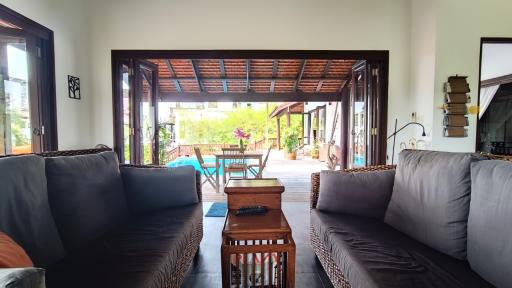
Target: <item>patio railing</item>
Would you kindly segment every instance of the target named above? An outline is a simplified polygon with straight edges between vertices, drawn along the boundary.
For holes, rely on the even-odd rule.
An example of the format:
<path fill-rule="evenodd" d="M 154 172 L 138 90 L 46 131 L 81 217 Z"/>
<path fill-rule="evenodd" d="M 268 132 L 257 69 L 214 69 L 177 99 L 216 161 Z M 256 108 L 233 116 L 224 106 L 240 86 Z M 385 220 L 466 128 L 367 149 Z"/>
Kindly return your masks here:
<path fill-rule="evenodd" d="M 189 145 L 180 145 L 171 149 L 171 150 L 164 152 L 164 156 L 162 160 L 163 164 L 173 161 L 179 157 L 184 156 L 194 156 L 194 147 L 198 147 L 203 155 L 210 155 L 222 152 L 222 148 L 226 148 L 232 146 L 229 144 L 191 144 Z M 269 143 L 273 149 L 277 147 L 277 138 L 270 138 L 266 141 L 264 139 L 247 144 L 247 151 L 265 150 L 268 148 L 267 143 Z"/>

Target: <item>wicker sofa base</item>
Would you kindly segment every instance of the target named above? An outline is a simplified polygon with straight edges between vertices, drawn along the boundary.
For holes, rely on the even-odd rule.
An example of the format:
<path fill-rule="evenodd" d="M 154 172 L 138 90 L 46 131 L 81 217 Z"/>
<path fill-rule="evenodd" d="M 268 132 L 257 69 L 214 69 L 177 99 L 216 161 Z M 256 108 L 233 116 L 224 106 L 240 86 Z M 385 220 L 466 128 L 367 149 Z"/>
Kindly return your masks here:
<path fill-rule="evenodd" d="M 203 223 L 201 219 L 201 222 L 195 229 L 193 233 L 191 241 L 187 247 L 180 256 L 180 259 L 175 269 L 168 279 L 168 281 L 164 287 L 171 288 L 179 288 L 182 284 L 187 275 L 189 269 L 198 251 L 203 235 Z"/>
<path fill-rule="evenodd" d="M 327 248 L 321 240 L 315 229 L 311 225 L 310 230 L 310 234 L 311 242 L 313 249 L 324 269 L 331 281 L 334 287 L 339 288 L 351 288 L 351 286 L 339 267 L 333 259 L 330 254 Z"/>

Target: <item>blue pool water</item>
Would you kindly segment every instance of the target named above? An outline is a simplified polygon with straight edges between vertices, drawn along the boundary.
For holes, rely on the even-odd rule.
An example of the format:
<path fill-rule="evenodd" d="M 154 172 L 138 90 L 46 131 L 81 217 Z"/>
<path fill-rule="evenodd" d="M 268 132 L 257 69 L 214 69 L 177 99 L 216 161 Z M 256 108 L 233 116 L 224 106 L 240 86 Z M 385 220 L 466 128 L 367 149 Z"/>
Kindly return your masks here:
<path fill-rule="evenodd" d="M 198 171 L 199 171 L 204 174 L 201 169 L 199 162 L 196 157 L 179 157 L 174 160 L 174 161 L 167 163 L 167 167 L 191 166 L 192 166 Z M 203 157 L 205 163 L 215 163 L 215 157 Z M 208 169 L 212 172 L 216 169 Z M 222 172 L 218 174 L 222 175 Z"/>
<path fill-rule="evenodd" d="M 167 167 L 191 166 L 193 166 L 196 170 L 202 172 L 200 173 L 204 174 L 196 157 L 178 157 L 178 158 L 171 162 L 167 163 Z M 215 157 L 211 156 L 204 156 L 203 159 L 205 163 L 215 163 Z M 219 175 L 223 175 L 222 163 L 219 163 L 219 169 L 220 167 Z M 209 168 L 209 170 L 213 173 L 215 169 L 213 168 Z M 229 160 L 226 160 L 226 164 L 229 163 Z"/>
<path fill-rule="evenodd" d="M 354 158 L 355 165 L 360 167 L 365 166 L 365 160 L 364 156 L 358 155 L 356 155 L 354 156 L 355 160 Z"/>

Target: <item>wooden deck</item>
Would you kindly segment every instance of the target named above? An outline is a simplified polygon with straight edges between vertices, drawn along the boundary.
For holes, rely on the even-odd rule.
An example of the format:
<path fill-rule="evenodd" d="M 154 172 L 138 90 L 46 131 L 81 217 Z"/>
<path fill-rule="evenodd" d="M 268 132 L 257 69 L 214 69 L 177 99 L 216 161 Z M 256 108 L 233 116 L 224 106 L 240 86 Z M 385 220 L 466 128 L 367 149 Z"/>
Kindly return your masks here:
<path fill-rule="evenodd" d="M 283 194 L 283 201 L 288 202 L 308 202 L 311 188 L 310 177 L 311 173 L 327 169 L 326 164 L 317 160 L 313 160 L 308 157 L 303 158 L 299 155 L 297 160 L 285 160 L 282 151 L 272 150 L 266 167 L 263 173 L 263 178 L 278 178 L 285 185 L 285 191 Z M 207 183 L 203 184 L 203 201 L 207 202 L 226 201 L 226 195 L 221 191 L 220 193 L 216 193 L 212 186 Z"/>

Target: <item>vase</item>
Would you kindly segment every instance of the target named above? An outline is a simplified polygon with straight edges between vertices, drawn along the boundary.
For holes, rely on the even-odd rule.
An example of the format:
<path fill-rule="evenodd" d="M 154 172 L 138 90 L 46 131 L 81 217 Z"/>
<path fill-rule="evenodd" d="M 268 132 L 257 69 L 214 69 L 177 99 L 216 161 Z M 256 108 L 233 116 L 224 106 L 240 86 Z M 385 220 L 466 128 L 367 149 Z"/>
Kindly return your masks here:
<path fill-rule="evenodd" d="M 246 147 L 245 146 L 243 140 L 244 139 L 240 139 L 239 143 L 240 149 L 240 151 L 243 153 L 244 152 Z"/>

